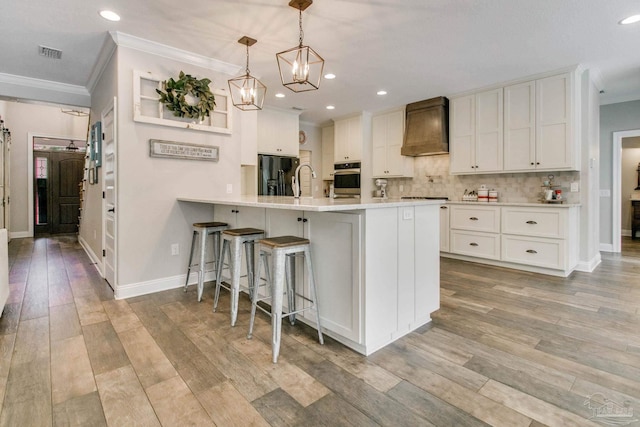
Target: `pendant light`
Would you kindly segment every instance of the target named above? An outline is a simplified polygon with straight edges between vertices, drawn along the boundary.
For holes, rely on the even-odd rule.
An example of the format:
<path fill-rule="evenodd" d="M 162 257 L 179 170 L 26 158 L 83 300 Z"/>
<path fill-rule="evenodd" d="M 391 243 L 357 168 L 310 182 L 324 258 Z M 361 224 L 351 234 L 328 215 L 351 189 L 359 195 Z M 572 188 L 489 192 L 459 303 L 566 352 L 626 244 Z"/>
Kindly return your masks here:
<path fill-rule="evenodd" d="M 288 5 L 299 10 L 299 44 L 298 46 L 276 54 L 282 84 L 286 87 L 295 92 L 301 92 L 315 90 L 319 89 L 320 81 L 322 75 L 324 64 L 324 60 L 311 47 L 303 45 L 302 12 L 304 10 L 312 4 L 312 0 L 291 0 Z"/>
<path fill-rule="evenodd" d="M 234 106 L 244 111 L 253 110 L 261 110 L 266 92 L 266 86 L 256 78 L 250 75 L 249 66 L 249 47 L 256 43 L 258 40 L 244 36 L 237 42 L 246 46 L 246 74 L 229 80 L 228 83 L 232 100 Z"/>

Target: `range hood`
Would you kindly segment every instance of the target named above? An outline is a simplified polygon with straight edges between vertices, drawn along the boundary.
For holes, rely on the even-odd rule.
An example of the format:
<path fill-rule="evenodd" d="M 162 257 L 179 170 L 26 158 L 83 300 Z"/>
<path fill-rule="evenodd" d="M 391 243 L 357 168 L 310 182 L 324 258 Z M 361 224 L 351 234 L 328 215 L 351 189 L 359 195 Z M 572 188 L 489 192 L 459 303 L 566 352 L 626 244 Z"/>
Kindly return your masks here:
<path fill-rule="evenodd" d="M 448 99 L 445 97 L 438 97 L 422 101 L 409 104 L 406 107 L 406 125 L 404 139 L 401 154 L 405 156 L 422 156 L 448 153 Z"/>

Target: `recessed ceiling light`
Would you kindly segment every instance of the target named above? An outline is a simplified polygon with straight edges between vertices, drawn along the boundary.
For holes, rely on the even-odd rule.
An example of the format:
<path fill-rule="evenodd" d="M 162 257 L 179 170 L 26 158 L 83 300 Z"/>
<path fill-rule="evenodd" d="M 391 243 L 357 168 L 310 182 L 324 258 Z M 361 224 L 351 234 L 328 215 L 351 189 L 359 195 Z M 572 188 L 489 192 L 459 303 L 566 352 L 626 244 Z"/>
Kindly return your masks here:
<path fill-rule="evenodd" d="M 384 90 L 381 90 L 377 92 L 377 95 L 383 96 L 381 95 L 385 95 L 388 93 Z"/>
<path fill-rule="evenodd" d="M 281 93 L 277 93 L 276 92 L 275 97 L 280 98 L 284 98 L 285 96 L 285 94 Z"/>
<path fill-rule="evenodd" d="M 103 10 L 99 12 L 100 16 L 107 20 L 116 22 L 121 20 L 120 16 L 116 13 L 112 11 L 107 10 Z"/>
<path fill-rule="evenodd" d="M 640 15 L 632 15 L 634 16 L 630 16 L 624 19 L 619 22 L 620 24 L 625 25 L 635 23 L 640 21 Z"/>
<path fill-rule="evenodd" d="M 329 74 L 325 74 L 324 77 L 326 79 L 335 79 L 336 77 L 336 75 L 332 73 L 327 73 Z"/>
<path fill-rule="evenodd" d="M 330 110 L 334 110 L 335 108 L 336 107 L 332 105 L 328 105 L 327 104 L 326 109 Z"/>

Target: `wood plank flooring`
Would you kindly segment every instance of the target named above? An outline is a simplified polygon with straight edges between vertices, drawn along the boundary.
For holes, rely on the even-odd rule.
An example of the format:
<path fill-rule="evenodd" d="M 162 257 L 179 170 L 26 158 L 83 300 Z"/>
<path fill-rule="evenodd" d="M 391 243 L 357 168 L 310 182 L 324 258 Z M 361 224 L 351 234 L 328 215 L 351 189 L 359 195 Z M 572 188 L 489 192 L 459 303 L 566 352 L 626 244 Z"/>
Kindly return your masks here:
<path fill-rule="evenodd" d="M 366 358 L 329 339 L 320 347 L 315 332 L 306 326 L 284 323 L 280 363 L 270 363 L 270 326 L 265 315 L 258 315 L 254 340 L 246 340 L 249 300 L 242 297 L 237 327 L 229 327 L 228 294 L 223 292 L 219 312 L 212 313 L 212 284 L 207 284 L 203 301 L 197 304 L 194 286 L 185 293 L 178 289 L 116 302 L 111 292 L 72 235 L 33 239 L 14 239 L 10 244 L 10 297 L 0 322 L 0 426 L 402 426 L 603 426 L 612 421 L 595 410 L 601 405 L 620 406 L 616 420 L 640 427 L 640 302 L 640 241 L 623 241 L 623 255 L 607 255 L 594 274 L 576 273 L 565 279 L 447 259 L 441 261 L 441 307 L 431 323 Z"/>

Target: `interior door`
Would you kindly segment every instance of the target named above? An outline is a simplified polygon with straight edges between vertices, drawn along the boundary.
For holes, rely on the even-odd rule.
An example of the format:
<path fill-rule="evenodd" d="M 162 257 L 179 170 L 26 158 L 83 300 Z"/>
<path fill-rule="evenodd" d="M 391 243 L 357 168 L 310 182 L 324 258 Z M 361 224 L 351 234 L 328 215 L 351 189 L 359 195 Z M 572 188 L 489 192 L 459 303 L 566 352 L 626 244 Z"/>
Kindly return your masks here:
<path fill-rule="evenodd" d="M 117 244 L 116 246 L 117 226 L 116 195 L 116 170 L 117 166 L 116 159 L 116 99 L 114 98 L 113 103 L 102 113 L 102 128 L 103 134 L 102 148 L 103 196 L 103 273 L 106 280 L 115 291 L 117 284 L 116 276 L 117 272 L 116 266 Z"/>
<path fill-rule="evenodd" d="M 80 193 L 79 185 L 82 181 L 84 172 L 84 153 L 58 152 L 50 152 L 51 178 L 50 182 L 51 202 L 51 234 L 72 233 L 77 232 L 80 201 L 79 193 Z"/>

